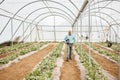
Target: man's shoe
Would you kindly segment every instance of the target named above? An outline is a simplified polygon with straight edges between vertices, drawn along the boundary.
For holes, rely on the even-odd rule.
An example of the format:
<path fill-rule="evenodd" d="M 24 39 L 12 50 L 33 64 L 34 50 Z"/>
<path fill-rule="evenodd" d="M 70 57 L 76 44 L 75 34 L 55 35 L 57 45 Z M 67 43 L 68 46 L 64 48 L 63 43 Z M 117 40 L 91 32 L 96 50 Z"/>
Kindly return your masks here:
<path fill-rule="evenodd" d="M 68 59 L 65 61 L 70 61 Z"/>

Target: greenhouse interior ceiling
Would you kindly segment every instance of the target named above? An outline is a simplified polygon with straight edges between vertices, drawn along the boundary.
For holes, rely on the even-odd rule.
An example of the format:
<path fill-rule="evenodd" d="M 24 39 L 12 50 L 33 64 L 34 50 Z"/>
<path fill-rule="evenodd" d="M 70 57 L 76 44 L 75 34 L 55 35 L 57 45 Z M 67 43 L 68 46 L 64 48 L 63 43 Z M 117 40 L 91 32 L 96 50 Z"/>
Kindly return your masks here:
<path fill-rule="evenodd" d="M 112 41 L 113 42 L 120 42 L 120 0 L 0 0 L 0 43 L 2 43 L 8 41 L 12 41 L 17 40 L 25 42 L 31 42 L 38 41 L 36 42 L 45 41 L 63 41 L 65 36 L 70 29 L 76 37 L 78 42 L 82 40 L 83 41 L 98 42 Z"/>
<path fill-rule="evenodd" d="M 120 80 L 120 0 L 0 0 L 0 80 Z"/>

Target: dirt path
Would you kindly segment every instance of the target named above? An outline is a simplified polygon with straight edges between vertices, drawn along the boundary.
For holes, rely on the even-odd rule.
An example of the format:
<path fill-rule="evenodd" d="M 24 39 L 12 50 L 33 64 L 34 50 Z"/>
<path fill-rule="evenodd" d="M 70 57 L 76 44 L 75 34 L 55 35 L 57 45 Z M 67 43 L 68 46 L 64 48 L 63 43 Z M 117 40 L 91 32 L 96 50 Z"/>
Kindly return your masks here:
<path fill-rule="evenodd" d="M 9 67 L 4 69 L 0 71 L 0 80 L 22 80 L 34 67 L 36 65 L 51 51 L 56 45 L 56 43 L 52 44 L 54 43 L 50 43 L 49 45 L 36 53 L 32 55 L 21 60 L 20 62 L 16 63 L 15 63 Z"/>
<path fill-rule="evenodd" d="M 77 66 L 77 64 L 74 58 L 74 56 L 72 53 L 72 61 L 71 59 L 68 63 L 66 60 L 66 55 L 65 57 L 66 53 L 64 56 L 64 62 L 61 68 L 61 73 L 60 80 L 80 80 L 80 71 Z"/>
<path fill-rule="evenodd" d="M 119 52 L 114 50 L 110 48 L 108 48 L 99 44 L 95 43 L 92 43 L 92 45 L 102 49 L 107 51 L 113 54 L 116 53 L 118 56 L 119 54 Z"/>
<path fill-rule="evenodd" d="M 107 72 L 113 76 L 118 79 L 118 65 L 115 63 L 114 63 L 108 59 L 104 58 L 106 57 L 101 56 L 96 53 L 94 52 L 96 51 L 91 50 L 91 55 L 98 63 L 99 64 L 101 65 L 104 70 L 109 71 Z M 86 45 L 84 43 L 83 45 L 83 50 L 84 48 L 87 52 L 88 50 L 88 49 Z"/>

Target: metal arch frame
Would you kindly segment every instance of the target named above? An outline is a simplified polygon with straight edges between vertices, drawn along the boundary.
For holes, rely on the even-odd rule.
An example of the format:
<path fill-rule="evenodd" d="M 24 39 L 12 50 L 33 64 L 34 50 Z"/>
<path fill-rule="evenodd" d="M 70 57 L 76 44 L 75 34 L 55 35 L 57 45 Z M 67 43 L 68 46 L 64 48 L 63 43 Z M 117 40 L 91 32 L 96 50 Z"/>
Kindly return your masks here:
<path fill-rule="evenodd" d="M 118 25 L 120 26 L 120 24 L 118 24 L 114 18 L 107 14 L 103 12 L 99 12 L 101 13 L 108 16 L 109 17 Z M 120 38 L 114 29 L 111 25 L 112 24 L 108 25 L 111 27 L 109 28 L 113 28 L 112 29 L 118 37 L 120 40 Z M 98 12 L 91 12 L 94 13 L 100 13 Z"/>
<path fill-rule="evenodd" d="M 97 15 L 92 15 L 90 16 L 94 16 L 98 17 L 103 20 L 110 26 L 111 24 L 105 19 L 104 18 Z M 112 29 L 115 33 L 115 35 L 116 33 L 118 37 L 120 40 L 120 38 L 116 32 L 113 27 L 111 27 Z"/>
<path fill-rule="evenodd" d="M 99 7 L 90 9 L 91 10 L 100 9 L 98 8 L 103 8 L 111 10 L 116 12 L 120 14 L 120 12 L 118 10 L 108 7 Z M 105 0 L 101 1 L 99 1 L 91 5 L 91 6 L 95 5 L 99 3 L 106 2 Z M 120 0 L 106 0 L 109 1 L 115 1 L 120 2 Z M 88 10 L 86 11 L 85 12 L 85 13 L 89 11 Z"/>
<path fill-rule="evenodd" d="M 92 6 L 103 2 L 110 1 L 115 1 L 120 2 L 120 0 L 101 0 L 103 1 L 99 1 L 91 5 Z"/>
<path fill-rule="evenodd" d="M 27 27 L 23 33 L 24 34 L 27 30 L 31 24 L 38 18 L 39 18 L 41 15 L 45 15 L 45 13 L 43 14 L 43 13 L 37 16 L 37 17 L 33 19 L 32 23 L 30 23 Z M 61 17 L 63 18 L 70 23 L 73 23 L 68 20 L 66 19 L 68 18 L 63 17 L 64 15 L 62 17 L 62 13 L 61 16 L 59 15 Z M 49 12 L 45 12 L 47 13 L 46 14 L 51 13 Z M 37 23 L 36 25 L 38 25 Z M 55 13 L 55 12 L 54 11 L 54 13 Z M 57 12 L 56 11 L 56 13 L 57 13 Z M 59 13 L 59 12 L 58 11 L 58 13 Z M 40 21 L 41 21 L 41 20 L 40 19 Z M 15 35 L 15 34 L 14 33 L 14 35 Z"/>
<path fill-rule="evenodd" d="M 39 18 L 41 15 L 38 15 L 36 18 L 34 18 L 32 22 L 34 22 L 36 19 Z M 66 21 L 68 21 L 69 23 L 73 23 L 71 22 L 64 17 L 63 16 L 59 16 L 65 19 Z M 25 31 L 25 33 L 30 25 L 30 24 L 27 27 Z M 47 17 L 44 17 L 38 23 L 42 20 Z M 51 12 L 46 12 L 46 14 Z M 37 23 L 36 25 L 38 25 Z M 45 13 L 43 15 L 45 14 Z M 54 13 L 55 13 L 55 12 Z M 57 12 L 56 12 L 57 13 Z M 48 17 L 48 16 L 47 16 Z"/>
<path fill-rule="evenodd" d="M 104 18 L 99 16 L 101 19 L 105 21 L 109 24 L 110 28 L 112 28 L 116 35 L 117 34 L 118 38 L 120 39 L 120 37 L 118 35 L 115 30 L 111 27 L 111 24 L 109 24 L 109 22 L 107 21 L 107 19 L 105 19 Z M 116 22 L 114 19 L 114 18 L 112 18 L 111 16 L 105 13 L 102 13 L 102 14 L 106 15 L 111 18 L 112 20 Z M 99 13 L 99 12 L 91 12 L 91 13 Z M 120 25 L 120 24 L 117 23 L 117 24 Z M 96 16 L 98 17 L 97 15 Z M 101 13 L 101 12 L 100 13 Z"/>
<path fill-rule="evenodd" d="M 48 17 L 53 16 L 52 14 L 51 14 L 49 15 L 48 15 L 41 19 L 37 24 L 38 26 L 41 26 L 39 25 L 38 24 L 43 20 Z M 27 37 L 28 38 L 31 34 L 32 32 L 35 28 L 34 26 L 32 30 Z M 62 16 L 55 14 L 54 16 L 58 16 L 64 18 Z M 67 21 L 70 23 L 69 21 L 65 19 Z M 25 39 L 26 38 L 22 39 L 25 40 Z M 72 23 L 71 22 L 71 24 L 72 24 Z"/>
<path fill-rule="evenodd" d="M 94 3 L 92 2 L 94 1 L 90 2 L 94 4 L 91 4 L 91 6 L 98 5 L 96 4 L 102 3 L 108 1 L 115 1 L 120 2 L 119 0 L 101 0 L 103 1 L 98 1 Z M 86 10 L 87 10 L 87 9 L 86 8 Z"/>
<path fill-rule="evenodd" d="M 110 26 L 111 24 L 108 22 L 109 21 L 104 18 L 100 16 L 96 15 L 89 15 L 91 16 L 98 17 L 104 21 Z M 89 16 L 84 16 L 87 17 Z M 83 18 L 84 18 L 84 17 L 83 16 Z"/>
<path fill-rule="evenodd" d="M 51 15 L 44 17 L 39 21 L 38 21 L 37 25 L 39 25 L 40 22 L 46 18 L 50 16 Z M 67 21 L 72 24 L 72 20 L 71 23 L 69 20 L 65 19 Z M 46 13 L 48 13 L 47 11 Z M 50 13 L 50 12 L 49 11 L 49 13 Z M 63 15 L 64 15 L 64 14 L 63 13 Z M 60 15 L 60 17 L 61 17 L 61 16 Z"/>
<path fill-rule="evenodd" d="M 108 16 L 116 23 L 120 26 L 120 24 L 118 24 L 116 20 L 108 14 L 103 12 L 98 12 L 101 13 L 102 13 Z M 120 14 L 120 12 L 112 8 L 106 7 L 105 8 L 105 9 L 109 9 L 114 11 Z M 90 10 L 100 9 L 98 8 L 102 8 L 104 7 L 99 7 L 97 8 L 93 8 Z M 85 14 L 88 12 L 87 10 Z M 98 13 L 97 11 L 96 13 Z"/>
<path fill-rule="evenodd" d="M 0 31 L 0 36 L 5 29 L 9 23 L 11 19 L 12 19 L 23 9 L 27 6 L 34 3 L 41 1 L 42 0 L 37 0 L 32 2 L 31 2 L 25 5 L 18 10 L 13 16 L 14 17 L 10 17 L 12 18 L 8 20 L 8 21 L 1 32 Z M 55 3 L 60 5 L 67 9 L 67 10 L 73 14 L 73 16 L 77 17 L 75 15 L 69 8 L 62 4 L 58 2 L 50 0 L 47 0 L 47 1 Z"/>
<path fill-rule="evenodd" d="M 16 30 L 13 36 L 15 35 L 15 34 L 19 29 L 22 24 L 23 23 L 24 23 L 27 18 L 33 14 L 33 13 L 42 9 L 46 9 L 48 7 L 41 7 L 43 8 L 39 8 L 33 11 L 29 14 L 27 16 L 20 24 Z M 69 18 L 72 18 L 73 20 L 72 16 L 69 15 L 67 12 L 61 9 L 53 7 L 51 7 L 49 8 L 57 9 L 65 13 L 69 16 L 71 17 Z M 66 17 L 70 20 L 65 14 L 64 16 Z M 42 14 L 41 13 L 41 15 L 42 15 Z M 32 22 L 33 24 L 33 21 Z"/>
<path fill-rule="evenodd" d="M 96 15 L 92 15 L 92 16 L 96 16 L 102 19 L 109 25 L 110 25 L 108 21 L 105 19 L 101 17 Z M 49 15 L 44 18 L 40 20 L 40 22 L 46 18 L 50 16 L 51 16 L 53 15 Z M 31 34 L 33 32 L 29 33 L 28 37 L 27 38 L 31 35 Z M 35 28 L 35 27 L 31 30 L 33 31 Z M 86 17 L 87 17 L 87 16 L 86 15 Z M 38 24 L 39 24 L 39 23 L 38 22 Z M 71 24 L 72 24 L 72 23 L 71 22 Z"/>
<path fill-rule="evenodd" d="M 38 21 L 37 25 L 39 25 L 40 22 L 46 18 L 50 16 L 49 14 L 48 16 L 44 17 L 39 21 Z M 72 24 L 72 20 L 71 23 L 69 20 L 65 19 L 67 21 Z"/>
<path fill-rule="evenodd" d="M 4 1 L 6 0 L 2 0 L 0 3 L 0 6 Z"/>
<path fill-rule="evenodd" d="M 99 9 L 99 8 L 103 8 L 111 10 L 116 12 L 120 14 L 120 12 L 119 11 L 109 7 L 99 7 L 95 8 L 90 9 L 92 10 Z M 86 12 L 88 12 L 87 10 Z"/>
<path fill-rule="evenodd" d="M 13 17 L 14 17 L 23 9 L 29 5 L 40 1 L 42 0 L 37 0 L 32 2 L 31 2 L 25 5 L 17 11 Z M 50 0 L 47 0 L 47 1 L 55 3 L 60 5 L 67 9 L 69 11 L 75 16 L 75 15 L 69 8 L 62 4 L 58 2 Z"/>
<path fill-rule="evenodd" d="M 51 12 L 46 12 L 44 13 L 43 13 L 39 15 L 35 18 L 33 19 L 32 23 L 29 24 L 23 33 L 24 34 L 26 32 L 30 25 L 31 24 L 38 18 L 43 15 L 48 14 Z M 51 13 L 56 13 L 62 15 L 64 15 L 60 17 L 64 17 L 65 21 L 66 19 L 70 24 L 72 21 L 70 23 L 69 21 L 70 19 L 68 17 L 61 13 L 57 12 L 53 12 Z M 13 36 L 14 37 L 17 32 L 18 31 L 20 26 L 19 26 L 11 38 L 11 40 Z M 37 23 L 36 25 L 38 25 Z M 67 19 L 68 19 L 69 20 L 67 20 Z"/>
<path fill-rule="evenodd" d="M 101 3 L 101 2 L 107 2 L 104 0 L 103 1 L 99 1 L 95 3 L 94 5 L 98 4 L 98 3 Z M 117 12 L 120 14 L 118 11 L 112 8 L 111 8 L 111 10 L 113 10 Z M 106 7 L 101 7 L 101 8 L 106 8 Z M 120 1 L 116 0 L 115 1 L 118 1 L 119 3 Z M 107 7 L 108 8 L 110 9 L 109 7 Z M 92 3 L 93 1 L 91 2 Z M 85 13 L 86 13 L 86 10 Z M 93 6 L 93 4 L 92 5 Z M 111 1 L 111 0 L 110 0 Z M 98 8 L 97 8 L 98 9 Z M 86 9 L 87 10 L 87 9 Z M 91 9 L 90 9 L 91 10 Z M 88 11 L 87 12 L 88 12 Z"/>
<path fill-rule="evenodd" d="M 94 13 L 100 13 L 105 15 L 112 19 L 116 24 L 120 26 L 119 22 L 118 24 L 117 21 L 115 19 L 108 14 L 103 12 L 91 12 Z M 110 24 L 110 26 L 111 26 L 111 25 Z"/>
<path fill-rule="evenodd" d="M 29 14 L 27 16 L 24 20 L 24 21 L 35 12 L 41 10 L 42 9 L 46 9 L 47 7 L 41 7 L 43 8 L 39 8 L 33 11 Z M 73 19 L 73 17 L 65 11 L 59 8 L 53 7 L 48 7 L 50 8 L 56 9 L 61 11 L 65 13 L 72 19 Z"/>
<path fill-rule="evenodd" d="M 93 14 L 95 15 L 89 15 L 92 16 L 97 17 L 101 19 L 106 22 L 109 26 L 112 25 L 108 22 L 109 21 L 104 18 L 100 16 Z M 87 17 L 89 16 L 85 16 L 83 17 Z"/>

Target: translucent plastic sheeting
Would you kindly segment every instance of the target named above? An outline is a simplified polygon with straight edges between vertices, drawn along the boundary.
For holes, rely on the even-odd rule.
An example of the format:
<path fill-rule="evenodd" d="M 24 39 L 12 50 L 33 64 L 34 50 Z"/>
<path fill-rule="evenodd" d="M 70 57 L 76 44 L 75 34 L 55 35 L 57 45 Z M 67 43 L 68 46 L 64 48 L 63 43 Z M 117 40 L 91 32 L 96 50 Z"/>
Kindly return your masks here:
<path fill-rule="evenodd" d="M 21 36 L 21 40 L 29 41 L 33 41 L 36 40 L 36 36 L 40 37 L 40 39 L 41 40 L 37 39 L 38 41 L 42 40 L 49 40 L 48 36 L 45 35 L 49 34 L 50 38 L 50 40 L 54 40 L 54 37 L 56 37 L 56 41 L 57 40 L 61 39 L 60 40 L 64 39 L 64 35 L 68 33 L 66 32 L 73 29 L 71 27 L 74 21 L 75 23 L 74 27 L 78 27 L 75 32 L 76 36 L 78 32 L 79 35 L 83 35 L 87 36 L 89 31 L 88 23 L 89 21 L 89 16 L 88 14 L 89 10 L 88 6 L 90 2 L 90 13 L 91 19 L 90 23 L 92 27 L 92 36 L 97 37 L 91 41 L 101 41 L 102 35 L 108 34 L 104 31 L 109 27 L 111 27 L 112 32 L 109 35 L 116 37 L 116 33 L 119 38 L 120 36 L 119 30 L 118 32 L 115 28 L 112 27 L 117 27 L 118 30 L 119 29 L 120 23 L 120 0 L 88 0 L 88 4 L 86 5 L 84 10 L 80 13 L 82 13 L 78 19 L 76 23 L 75 20 L 82 7 L 84 6 L 83 3 L 87 0 L 1 0 L 0 9 L 0 26 L 1 24 L 0 31 L 0 43 L 5 41 L 12 40 L 18 36 Z M 45 31 L 44 28 L 46 26 L 52 27 L 50 28 L 46 27 L 48 30 Z M 40 29 L 38 31 L 38 27 L 39 25 Z M 60 27 L 61 25 L 61 29 L 56 27 Z M 65 28 L 63 27 L 69 27 L 67 28 L 63 29 Z M 5 37 L 8 36 L 9 34 L 9 37 Z M 96 36 L 93 35 L 96 34 Z M 103 39 L 105 37 L 104 35 Z M 81 22 L 82 19 L 82 24 Z M 81 29 L 82 26 L 82 30 Z"/>

